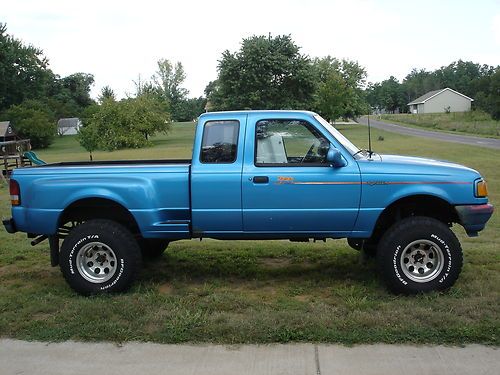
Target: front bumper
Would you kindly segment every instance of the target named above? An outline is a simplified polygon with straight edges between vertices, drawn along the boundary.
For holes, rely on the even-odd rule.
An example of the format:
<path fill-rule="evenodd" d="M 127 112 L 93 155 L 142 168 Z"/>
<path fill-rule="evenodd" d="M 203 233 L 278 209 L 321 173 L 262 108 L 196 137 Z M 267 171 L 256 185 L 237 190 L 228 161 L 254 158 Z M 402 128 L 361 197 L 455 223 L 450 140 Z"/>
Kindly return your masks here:
<path fill-rule="evenodd" d="M 472 237 L 477 236 L 479 231 L 483 230 L 487 222 L 493 214 L 494 209 L 493 205 L 489 204 L 484 204 L 480 205 L 473 205 L 455 206 L 459 217 L 460 223 L 465 229 L 468 235 Z"/>
<path fill-rule="evenodd" d="M 10 219 L 4 219 L 2 222 L 7 232 L 12 234 L 17 232 L 17 229 L 14 221 L 11 217 Z"/>

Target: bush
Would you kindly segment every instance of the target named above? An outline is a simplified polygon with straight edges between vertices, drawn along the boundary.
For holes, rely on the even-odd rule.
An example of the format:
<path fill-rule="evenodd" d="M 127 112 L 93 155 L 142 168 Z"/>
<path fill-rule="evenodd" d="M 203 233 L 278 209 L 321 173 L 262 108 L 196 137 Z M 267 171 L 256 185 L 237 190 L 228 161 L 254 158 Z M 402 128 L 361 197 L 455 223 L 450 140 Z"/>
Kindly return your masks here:
<path fill-rule="evenodd" d="M 12 122 L 14 128 L 20 137 L 30 139 L 33 149 L 46 148 L 52 143 L 56 134 L 57 128 L 56 122 L 53 114 L 46 105 L 39 101 L 33 100 L 27 100 L 19 105 L 12 105 L 4 114 L 3 118 Z"/>
<path fill-rule="evenodd" d="M 110 151 L 126 148 L 139 148 L 149 145 L 149 136 L 159 132 L 167 132 L 170 127 L 170 117 L 159 101 L 153 97 L 148 95 L 143 95 L 136 98 L 131 98 L 118 102 L 111 100 L 104 100 L 100 106 L 93 108 L 84 120 L 84 127 L 80 130 L 79 140 L 81 145 L 90 152 L 96 149 L 100 149 Z"/>

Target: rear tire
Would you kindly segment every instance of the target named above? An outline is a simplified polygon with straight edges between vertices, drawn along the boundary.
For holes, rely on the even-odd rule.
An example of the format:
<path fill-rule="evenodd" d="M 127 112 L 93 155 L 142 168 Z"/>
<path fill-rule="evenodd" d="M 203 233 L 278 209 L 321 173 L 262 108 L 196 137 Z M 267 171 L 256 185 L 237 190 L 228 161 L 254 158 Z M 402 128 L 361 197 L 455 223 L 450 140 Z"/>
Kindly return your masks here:
<path fill-rule="evenodd" d="M 129 288 L 133 282 L 141 266 L 140 249 L 133 235 L 122 225 L 111 220 L 93 219 L 79 225 L 71 231 L 62 244 L 60 255 L 60 267 L 64 277 L 70 286 L 78 293 L 84 295 L 121 292 Z"/>
<path fill-rule="evenodd" d="M 378 266 L 382 277 L 390 289 L 396 293 L 413 294 L 422 292 L 441 291 L 450 288 L 456 281 L 461 271 L 463 260 L 462 250 L 459 242 L 454 233 L 444 224 L 436 219 L 425 217 L 409 217 L 398 222 L 388 229 L 379 243 L 377 255 Z"/>

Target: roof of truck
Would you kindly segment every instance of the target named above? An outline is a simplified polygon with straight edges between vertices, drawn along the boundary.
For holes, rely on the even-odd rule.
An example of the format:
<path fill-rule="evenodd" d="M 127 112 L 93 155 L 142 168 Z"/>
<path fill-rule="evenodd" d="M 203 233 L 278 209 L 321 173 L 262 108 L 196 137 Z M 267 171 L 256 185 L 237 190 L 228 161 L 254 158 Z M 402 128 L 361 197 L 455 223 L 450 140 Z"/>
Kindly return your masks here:
<path fill-rule="evenodd" d="M 218 115 L 222 115 L 226 114 L 231 115 L 235 115 L 256 114 L 284 114 L 291 113 L 289 114 L 298 113 L 303 114 L 316 115 L 316 113 L 310 111 L 302 110 L 240 110 L 236 111 L 228 111 L 210 112 L 206 112 L 200 116 Z"/>

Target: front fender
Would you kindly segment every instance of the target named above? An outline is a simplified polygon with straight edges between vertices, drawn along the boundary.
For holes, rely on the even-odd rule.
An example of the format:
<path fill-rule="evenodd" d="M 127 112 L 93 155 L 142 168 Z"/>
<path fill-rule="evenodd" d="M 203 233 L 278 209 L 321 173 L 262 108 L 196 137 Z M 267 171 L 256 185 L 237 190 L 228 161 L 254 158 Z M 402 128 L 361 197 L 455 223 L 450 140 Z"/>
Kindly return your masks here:
<path fill-rule="evenodd" d="M 370 237 L 377 221 L 382 213 L 385 209 L 399 200 L 413 196 L 429 196 L 438 198 L 452 205 L 466 204 L 463 202 L 471 202 L 472 196 L 473 183 L 459 181 L 455 182 L 445 181 L 402 181 L 384 182 L 378 182 L 371 184 L 366 181 L 363 185 L 360 211 L 354 232 L 357 237 Z M 484 203 L 482 199 L 477 199 L 479 203 Z"/>

